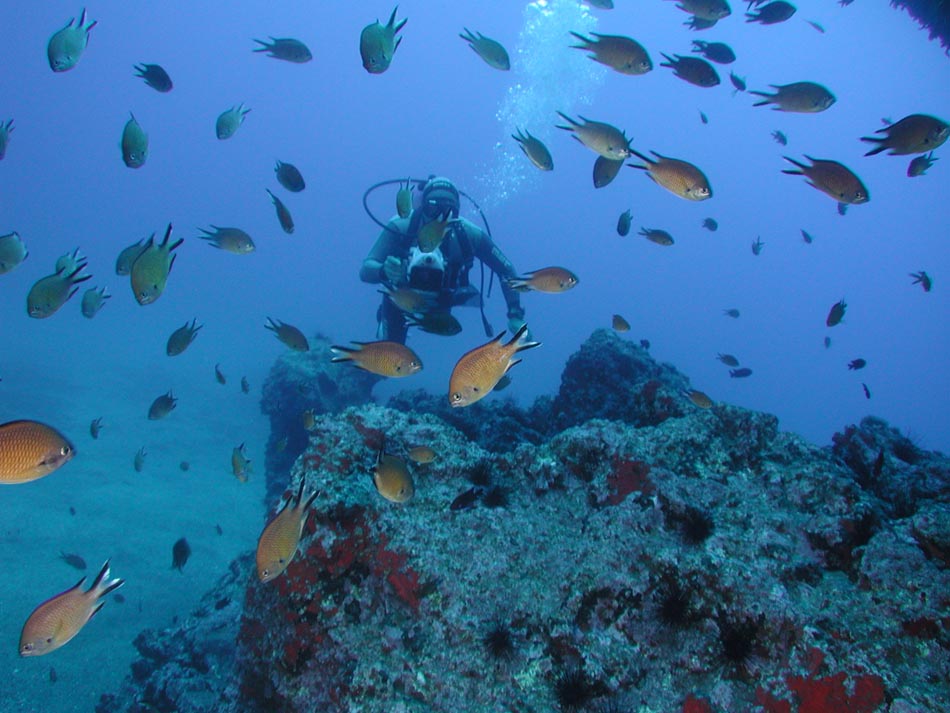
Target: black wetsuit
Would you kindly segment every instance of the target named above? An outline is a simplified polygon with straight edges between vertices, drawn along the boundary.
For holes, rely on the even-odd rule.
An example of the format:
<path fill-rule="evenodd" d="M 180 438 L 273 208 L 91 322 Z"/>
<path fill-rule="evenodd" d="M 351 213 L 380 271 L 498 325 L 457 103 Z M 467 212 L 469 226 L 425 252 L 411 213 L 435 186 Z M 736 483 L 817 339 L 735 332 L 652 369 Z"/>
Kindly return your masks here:
<path fill-rule="evenodd" d="M 507 279 L 518 276 L 514 266 L 495 245 L 487 233 L 466 219 L 461 218 L 456 222 L 451 224 L 438 248 L 444 259 L 444 270 L 440 284 L 432 293 L 436 311 L 450 311 L 452 307 L 462 305 L 478 305 L 478 290 L 469 283 L 469 273 L 475 258 L 479 259 L 500 278 L 501 287 L 507 306 L 508 319 L 523 319 L 524 310 L 521 306 L 519 294 L 508 286 Z M 415 211 L 407 218 L 393 218 L 382 232 L 364 261 L 360 271 L 360 280 L 370 283 L 388 283 L 383 267 L 387 257 L 396 257 L 406 264 L 412 247 L 418 247 L 416 236 L 421 216 Z M 377 314 L 380 328 L 378 338 L 405 343 L 407 329 L 404 313 L 385 296 Z M 413 274 L 409 273 L 406 285 L 391 285 L 396 288 L 405 286 L 427 292 L 435 286 L 413 284 Z"/>

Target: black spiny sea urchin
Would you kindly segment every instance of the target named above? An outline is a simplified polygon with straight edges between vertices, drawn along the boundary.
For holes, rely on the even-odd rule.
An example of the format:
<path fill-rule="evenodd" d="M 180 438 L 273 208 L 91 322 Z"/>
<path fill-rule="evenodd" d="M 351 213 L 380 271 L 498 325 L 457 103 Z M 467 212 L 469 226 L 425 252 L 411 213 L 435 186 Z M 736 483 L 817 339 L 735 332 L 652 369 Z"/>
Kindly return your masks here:
<path fill-rule="evenodd" d="M 596 698 L 603 695 L 607 692 L 603 683 L 598 680 L 591 680 L 582 668 L 571 668 L 561 672 L 553 682 L 556 699 L 562 711 L 577 711 L 581 710 Z"/>
<path fill-rule="evenodd" d="M 503 623 L 497 623 L 484 635 L 482 640 L 485 650 L 491 658 L 500 661 L 505 661 L 511 659 L 514 655 L 515 650 L 513 634 L 510 628 Z"/>

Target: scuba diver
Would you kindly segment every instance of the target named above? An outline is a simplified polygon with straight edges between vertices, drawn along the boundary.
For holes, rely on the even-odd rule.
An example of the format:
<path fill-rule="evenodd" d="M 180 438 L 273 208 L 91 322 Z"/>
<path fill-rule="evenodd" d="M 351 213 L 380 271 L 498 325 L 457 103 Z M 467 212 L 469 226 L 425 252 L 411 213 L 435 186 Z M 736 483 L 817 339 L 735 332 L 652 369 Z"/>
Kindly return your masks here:
<path fill-rule="evenodd" d="M 507 306 L 508 329 L 515 334 L 524 324 L 524 313 L 518 293 L 506 281 L 517 276 L 514 266 L 494 244 L 485 222 L 485 231 L 460 215 L 460 192 L 448 178 L 431 176 L 427 181 L 416 181 L 413 192 L 422 197 L 418 204 L 399 211 L 404 217 L 395 216 L 385 225 L 375 218 L 366 205 L 367 194 L 380 186 L 400 181 L 386 181 L 369 188 L 364 195 L 364 209 L 383 230 L 361 265 L 360 278 L 364 282 L 383 285 L 386 289 L 377 317 L 377 339 L 405 343 L 408 327 L 414 322 L 426 329 L 425 323 L 454 324 L 454 331 L 427 330 L 442 334 L 455 334 L 460 328 L 451 313 L 454 306 L 480 306 L 487 336 L 491 336 L 492 330 L 484 315 L 482 291 L 470 284 L 469 273 L 476 257 L 500 278 L 501 287 Z M 397 305 L 397 297 L 408 295 L 409 301 L 399 300 L 403 306 Z"/>

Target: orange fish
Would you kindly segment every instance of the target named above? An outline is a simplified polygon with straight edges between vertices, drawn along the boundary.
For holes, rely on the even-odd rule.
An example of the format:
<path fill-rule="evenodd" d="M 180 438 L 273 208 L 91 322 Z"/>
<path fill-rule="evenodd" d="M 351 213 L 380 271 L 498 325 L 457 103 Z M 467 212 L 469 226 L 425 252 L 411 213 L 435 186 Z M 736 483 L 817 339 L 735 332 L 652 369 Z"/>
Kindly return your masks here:
<path fill-rule="evenodd" d="M 402 503 L 409 501 L 414 495 L 414 486 L 411 474 L 404 460 L 395 456 L 385 454 L 384 450 L 381 448 L 378 453 L 377 461 L 373 473 L 373 480 L 378 492 L 382 497 L 391 502 Z"/>
<path fill-rule="evenodd" d="M 302 479 L 296 496 L 291 498 L 271 521 L 265 527 L 260 536 L 256 554 L 257 570 L 261 582 L 268 582 L 280 575 L 287 567 L 296 553 L 306 520 L 308 509 L 320 492 L 315 491 L 305 501 L 302 496 L 306 482 Z"/>
<path fill-rule="evenodd" d="M 430 446 L 420 445 L 409 449 L 407 456 L 415 462 L 421 464 L 427 464 L 432 462 L 437 458 L 437 454 Z"/>
<path fill-rule="evenodd" d="M 633 153 L 647 165 L 633 164 L 626 164 L 630 167 L 646 171 L 648 176 L 659 185 L 678 196 L 687 200 L 698 201 L 709 199 L 713 194 L 707 178 L 699 168 L 685 161 L 664 156 L 654 151 L 655 160 L 633 150 Z"/>
<path fill-rule="evenodd" d="M 614 314 L 612 318 L 612 326 L 615 331 L 620 332 L 626 332 L 630 330 L 630 325 L 628 321 L 619 314 Z"/>
<path fill-rule="evenodd" d="M 25 623 L 20 637 L 19 650 L 21 656 L 35 656 L 44 655 L 62 646 L 72 639 L 99 610 L 105 603 L 103 598 L 123 584 L 125 580 L 119 579 L 108 580 L 110 562 L 106 561 L 89 590 L 82 591 L 87 577 L 84 577 L 73 587 L 47 600 L 36 608 Z"/>
<path fill-rule="evenodd" d="M 331 362 L 339 362 L 350 361 L 357 367 L 378 375 L 386 377 L 405 377 L 416 373 L 424 367 L 421 360 L 413 351 L 404 345 L 396 342 L 388 341 L 365 342 L 353 341 L 359 348 L 355 349 L 341 346 L 331 346 L 331 351 L 340 354 L 332 358 Z"/>
<path fill-rule="evenodd" d="M 245 448 L 245 444 L 243 443 L 233 449 L 231 458 L 233 475 L 242 483 L 247 482 L 249 474 L 252 472 L 251 464 L 251 460 L 246 457 Z"/>
<path fill-rule="evenodd" d="M 50 474 L 75 456 L 75 448 L 63 435 L 51 427 L 35 421 L 19 420 L 0 425 L 0 484 L 22 483 L 34 480 Z"/>
<path fill-rule="evenodd" d="M 555 293 L 567 291 L 577 285 L 579 280 L 576 275 L 566 268 L 558 267 L 549 267 L 526 273 L 526 277 L 509 279 L 508 283 L 511 288 L 520 291 L 527 291 L 531 290 L 548 293 Z"/>
<path fill-rule="evenodd" d="M 707 409 L 711 408 L 713 406 L 713 402 L 708 395 L 701 391 L 692 389 L 694 390 L 686 390 L 685 395 L 691 400 L 693 404 L 700 408 Z"/>
<path fill-rule="evenodd" d="M 540 342 L 529 341 L 524 343 L 520 341 L 528 331 L 525 323 L 506 344 L 501 343 L 504 332 L 486 344 L 471 350 L 462 356 L 454 367 L 449 384 L 449 402 L 452 407 L 461 407 L 473 404 L 488 394 L 509 370 L 522 360 L 511 358 L 518 352 L 538 346 Z"/>
<path fill-rule="evenodd" d="M 793 175 L 804 175 L 807 183 L 842 204 L 857 204 L 869 202 L 869 192 L 858 176 L 845 166 L 832 160 L 818 159 L 805 155 L 805 158 L 812 162 L 810 166 L 788 157 L 783 157 L 795 166 L 795 169 L 783 169 L 782 173 Z"/>

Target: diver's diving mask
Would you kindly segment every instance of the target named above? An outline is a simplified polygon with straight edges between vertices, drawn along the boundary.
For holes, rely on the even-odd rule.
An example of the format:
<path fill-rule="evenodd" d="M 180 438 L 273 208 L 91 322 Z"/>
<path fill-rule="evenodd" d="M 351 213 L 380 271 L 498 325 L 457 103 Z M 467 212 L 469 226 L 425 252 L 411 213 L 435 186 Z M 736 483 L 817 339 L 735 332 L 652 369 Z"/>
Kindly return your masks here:
<path fill-rule="evenodd" d="M 438 177 L 433 177 L 426 184 L 422 192 L 422 201 L 421 208 L 426 219 L 431 220 L 447 215 L 453 218 L 458 218 L 460 206 L 459 192 L 453 183 L 446 178 Z"/>
<path fill-rule="evenodd" d="M 443 286 L 445 266 L 445 261 L 441 251 L 437 249 L 431 252 L 423 252 L 417 247 L 411 247 L 407 271 L 409 287 L 417 291 L 432 292 L 439 292 Z"/>

